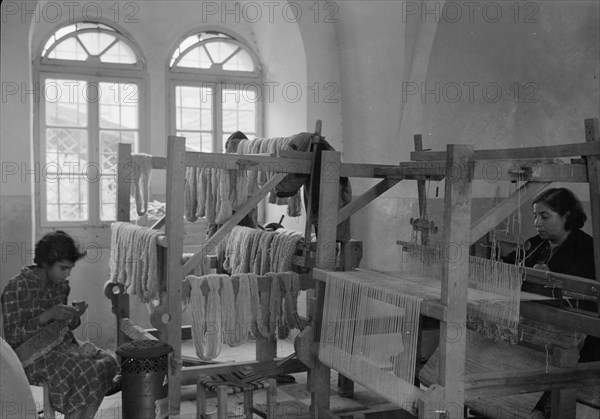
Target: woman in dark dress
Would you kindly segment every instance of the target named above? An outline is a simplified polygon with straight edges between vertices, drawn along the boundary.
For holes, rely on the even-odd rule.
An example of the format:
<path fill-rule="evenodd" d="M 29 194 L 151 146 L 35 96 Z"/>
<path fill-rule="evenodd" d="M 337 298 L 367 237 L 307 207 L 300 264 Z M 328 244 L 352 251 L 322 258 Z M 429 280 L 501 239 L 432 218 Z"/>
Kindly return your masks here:
<path fill-rule="evenodd" d="M 114 388 L 119 371 L 119 365 L 115 357 L 95 347 L 91 352 L 83 350 L 71 331 L 80 325 L 80 314 L 86 309 L 68 305 L 68 296 L 71 288 L 67 279 L 76 262 L 86 254 L 79 251 L 72 237 L 61 230 L 46 234 L 35 246 L 35 265 L 24 267 L 20 274 L 11 279 L 3 291 L 1 298 L 5 338 L 14 350 L 30 339 L 38 339 L 43 342 L 40 352 L 24 369 L 30 384 L 37 385 L 48 384 L 50 402 L 54 409 L 65 414 L 65 419 L 90 419 L 94 417 L 105 395 Z M 56 342 L 48 343 L 38 333 L 54 322 L 63 322 L 67 324 L 63 338 L 59 335 Z"/>
<path fill-rule="evenodd" d="M 587 218 L 580 201 L 568 188 L 552 188 L 543 192 L 534 199 L 533 204 L 534 223 L 538 235 L 527 240 L 525 246 L 524 264 L 528 267 L 587 278 L 594 279 L 595 275 L 593 240 L 591 236 L 580 230 Z M 600 360 L 600 339 L 589 335 L 581 348 L 579 362 L 591 362 Z M 550 411 L 550 396 L 546 391 L 532 414 L 532 417 L 549 417 Z M 596 303 L 589 301 L 576 302 L 581 309 L 597 312 Z M 522 289 L 540 293 L 541 289 L 535 289 L 535 285 L 525 283 Z M 515 252 L 503 260 L 509 263 L 514 262 Z"/>

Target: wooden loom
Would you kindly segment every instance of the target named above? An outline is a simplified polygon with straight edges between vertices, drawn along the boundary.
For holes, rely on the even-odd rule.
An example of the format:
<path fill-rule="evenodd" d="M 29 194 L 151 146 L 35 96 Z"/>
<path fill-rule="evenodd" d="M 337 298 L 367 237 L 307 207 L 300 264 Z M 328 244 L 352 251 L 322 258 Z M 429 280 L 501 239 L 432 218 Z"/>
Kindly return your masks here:
<path fill-rule="evenodd" d="M 276 360 L 276 339 L 256 336 L 256 361 L 205 365 L 197 359 L 182 356 L 181 345 L 183 331 L 181 313 L 182 299 L 189 295 L 190 289 L 183 280 L 198 264 L 205 263 L 221 240 L 289 173 L 311 174 L 316 153 L 286 151 L 280 152 L 280 156 L 185 152 L 185 138 L 170 136 L 167 141 L 167 157 L 152 157 L 152 169 L 166 169 L 166 215 L 152 226 L 153 230 L 164 228 L 165 235 L 158 239 L 161 285 L 160 301 L 150 316 L 151 323 L 158 333 L 152 333 L 135 324 L 129 317 L 129 298 L 123 284 L 110 282 L 105 284 L 105 295 L 111 300 L 112 310 L 116 317 L 116 342 L 118 346 L 130 339 L 159 339 L 173 346 L 173 352 L 170 357 L 168 384 L 169 388 L 168 413 L 173 416 L 179 415 L 182 385 L 195 385 L 199 375 L 215 375 L 252 367 L 258 374 L 262 372 L 274 374 L 306 370 L 305 366 L 297 360 L 286 360 L 286 368 L 282 371 L 282 363 Z M 184 227 L 184 190 L 185 168 L 196 166 L 228 169 L 263 170 L 276 173 L 256 194 L 207 240 L 202 243 L 200 250 L 186 262 L 182 263 Z M 128 222 L 130 211 L 130 175 L 133 169 L 130 144 L 119 144 L 117 180 L 117 221 Z M 293 264 L 305 273 L 301 275 L 301 286 L 303 290 L 313 288 L 314 284 L 309 270 L 316 265 L 314 253 L 321 254 L 325 248 L 335 264 L 337 248 L 335 238 L 330 247 L 308 242 L 300 243 Z M 358 264 L 362 250 L 360 241 L 341 242 L 340 266 L 347 269 Z M 259 276 L 259 289 L 262 301 L 268 301 L 271 278 Z M 315 142 L 320 138 L 321 122 L 318 120 L 314 136 Z M 307 219 L 307 232 L 309 232 L 310 214 L 310 210 Z"/>
<path fill-rule="evenodd" d="M 327 248 L 335 239 L 335 220 L 339 223 L 402 180 L 413 179 L 421 181 L 445 178 L 454 180 L 445 182 L 443 249 L 454 243 L 473 243 L 515 211 L 519 204 L 525 204 L 553 182 L 589 182 L 596 274 L 596 281 L 565 275 L 526 269 L 526 280 L 561 289 L 582 297 L 594 298 L 600 303 L 600 138 L 597 119 L 585 120 L 586 143 L 535 148 L 473 151 L 471 146 L 449 145 L 446 153 L 416 152 L 411 156 L 414 161 L 393 166 L 341 164 L 338 152 L 324 152 L 321 169 L 327 169 L 329 182 L 322 183 L 319 218 L 320 244 L 314 276 L 318 280 L 315 299 L 311 303 L 311 315 L 315 330 L 306 330 L 296 339 L 297 356 L 310 367 L 309 386 L 311 393 L 311 411 L 313 417 L 339 417 L 329 409 L 330 369 L 318 360 L 320 332 L 327 276 L 333 267 L 331 258 L 325 257 Z M 437 380 L 425 391 L 416 388 L 414 398 L 407 401 L 409 410 L 414 409 L 419 418 L 464 417 L 464 406 L 494 396 L 505 396 L 544 390 L 552 390 L 552 418 L 575 417 L 576 385 L 600 385 L 600 362 L 588 363 L 583 366 L 577 366 L 578 350 L 573 346 L 562 347 L 534 334 L 530 341 L 551 349 L 551 366 L 544 369 L 479 373 L 467 371 L 467 349 L 465 337 L 450 339 L 447 335 L 450 325 L 464 325 L 466 321 L 468 258 L 460 258 L 457 262 L 445 261 L 442 276 L 441 294 L 423 292 L 425 300 L 421 307 L 421 315 L 440 320 L 439 362 L 435 365 Z M 485 169 L 491 162 L 498 169 L 496 181 L 515 181 L 526 182 L 523 187 L 474 223 L 471 219 L 471 184 L 474 179 L 487 179 Z M 548 323 L 558 328 L 567 329 L 600 337 L 600 319 L 597 315 L 532 303 L 522 302 L 520 315 L 530 321 Z M 340 176 L 383 178 L 381 182 L 338 212 L 336 202 L 336 180 Z M 529 159 L 564 157 L 577 156 L 570 164 L 549 164 L 533 162 Z M 413 292 L 419 288 L 417 284 L 413 284 Z M 420 189 L 419 198 L 425 196 Z M 339 413 L 348 416 L 352 412 Z"/>
<path fill-rule="evenodd" d="M 277 167 L 281 172 L 203 246 L 203 251 L 216 243 L 289 172 L 309 173 L 316 169 L 327 175 L 321 177 L 318 223 L 319 234 L 314 261 L 316 279 L 323 279 L 323 273 L 335 267 L 336 226 L 402 180 L 432 180 L 450 176 L 459 180 L 448 183 L 445 198 L 445 241 L 472 243 L 512 212 L 519 202 L 524 203 L 553 181 L 589 182 L 593 224 L 596 231 L 600 219 L 598 205 L 598 158 L 599 154 L 597 122 L 586 121 L 586 135 L 590 144 L 510 150 L 476 151 L 464 146 L 449 146 L 447 154 L 414 153 L 412 162 L 395 165 L 377 165 L 341 163 L 339 152 L 323 151 L 320 168 L 311 168 L 312 157 L 308 152 L 296 159 L 199 153 L 186 153 L 183 138 L 169 138 L 167 158 L 153 158 L 153 168 L 167 168 L 167 210 L 164 247 L 166 289 L 152 319 L 162 338 L 175 348 L 169 371 L 169 397 L 171 414 L 178 414 L 181 384 L 194 384 L 196 376 L 241 368 L 239 363 L 184 368 L 181 353 L 181 314 L 179 310 L 182 295 L 181 280 L 202 258 L 202 251 L 185 265 L 181 265 L 183 226 L 183 179 L 185 166 L 217 163 L 233 170 L 240 159 L 256 164 L 257 169 Z M 568 389 L 581 379 L 597 384 L 599 365 L 590 365 L 584 370 L 562 361 L 564 369 L 508 375 L 465 376 L 465 341 L 450 342 L 443 338 L 440 356 L 440 382 L 419 396 L 416 402 L 420 418 L 448 403 L 457 403 L 461 406 L 475 398 L 498 392 L 505 394 L 542 389 L 566 388 L 558 393 L 566 410 L 571 409 L 572 395 Z M 307 330 L 296 343 L 297 355 L 310 366 L 309 382 L 314 416 L 332 417 L 329 407 L 329 368 L 318 361 L 318 337 L 325 283 L 319 280 L 315 285 L 316 295 L 310 302 L 310 320 L 316 330 Z M 458 203 L 470 203 L 470 184 L 472 179 L 482 179 L 483 161 L 498 158 L 510 160 L 499 164 L 502 181 L 528 181 L 520 198 L 512 195 L 480 220 L 472 224 L 470 233 L 461 227 L 471 223 L 469 211 Z M 444 324 L 459 323 L 464 317 L 460 307 L 466 305 L 464 266 L 446 270 L 443 280 L 442 297 L 429 298 L 421 311 L 424 315 L 438 319 Z M 521 313 L 535 319 L 548 320 L 558 326 L 575 328 L 585 333 L 598 335 L 599 323 L 598 318 L 523 303 Z M 151 337 L 128 320 L 128 297 L 116 283 L 107 287 L 117 319 L 119 342 L 127 335 L 137 338 Z M 597 282 L 562 275 L 528 270 L 528 278 L 582 294 L 598 297 Z M 374 178 L 383 180 L 344 208 L 337 210 L 339 176 Z M 540 157 L 542 152 L 547 157 L 570 156 L 584 156 L 582 161 L 563 165 L 514 166 L 515 161 L 530 156 Z M 257 345 L 272 349 L 258 352 L 257 361 L 245 364 L 269 369 L 276 365 L 269 353 L 274 355 L 271 343 L 258 340 Z M 118 221 L 127 221 L 129 214 L 129 184 L 119 189 Z M 450 172 L 446 168 L 468 167 L 468 162 L 473 162 L 472 176 Z M 120 157 L 119 180 L 127 177 L 126 157 Z M 597 262 L 600 247 L 594 235 Z M 343 252 L 349 256 L 353 251 L 347 246 Z M 544 382 L 528 382 L 544 377 Z M 557 350 L 557 360 L 563 351 Z"/>

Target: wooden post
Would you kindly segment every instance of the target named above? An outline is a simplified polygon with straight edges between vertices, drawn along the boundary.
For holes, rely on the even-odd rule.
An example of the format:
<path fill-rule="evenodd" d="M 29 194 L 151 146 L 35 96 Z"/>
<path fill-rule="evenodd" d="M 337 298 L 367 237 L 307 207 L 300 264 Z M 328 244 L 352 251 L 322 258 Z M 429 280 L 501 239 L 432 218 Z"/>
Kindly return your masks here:
<path fill-rule="evenodd" d="M 443 247 L 441 303 L 446 306 L 447 319 L 440 324 L 440 358 L 438 375 L 444 390 L 444 402 L 440 410 L 445 411 L 448 418 L 464 417 L 464 390 L 466 339 L 466 319 L 469 260 L 472 178 L 473 174 L 473 147 L 465 145 L 448 145 L 447 153 L 445 188 L 444 235 Z"/>
<path fill-rule="evenodd" d="M 166 196 L 166 217 L 165 232 L 169 241 L 167 250 L 166 265 L 166 277 L 161 278 L 166 281 L 167 306 L 162 321 L 165 325 L 165 341 L 173 347 L 171 355 L 168 381 L 169 391 L 169 407 L 170 415 L 178 415 L 180 410 L 181 382 L 181 370 L 182 366 L 181 353 L 181 308 L 183 271 L 181 261 L 183 250 L 183 240 L 184 230 L 183 219 L 184 207 L 185 157 L 185 138 L 169 136 L 167 144 L 167 162 L 166 177 L 167 181 Z"/>
<path fill-rule="evenodd" d="M 350 241 L 340 242 L 340 266 L 343 271 L 351 271 L 352 269 L 353 258 L 352 257 L 352 247 Z M 354 381 L 351 379 L 339 373 L 338 374 L 337 390 L 339 396 L 348 398 L 353 397 L 354 393 Z"/>
<path fill-rule="evenodd" d="M 427 200 L 425 188 L 425 180 L 417 180 L 417 187 L 419 207 L 419 216 L 422 220 L 427 218 Z M 414 136 L 414 146 L 416 152 L 423 151 L 422 135 L 418 134 Z M 421 231 L 421 245 L 428 245 L 428 236 L 430 230 L 426 229 Z"/>
<path fill-rule="evenodd" d="M 589 182 L 591 214 L 592 231 L 597 234 L 592 234 L 594 250 L 595 274 L 595 279 L 600 282 L 600 235 L 596 232 L 600 231 L 600 156 L 597 155 L 593 156 L 588 156 L 584 158 L 587 164 L 588 182 Z M 585 119 L 585 126 L 586 142 L 600 142 L 600 133 L 598 119 Z M 598 312 L 600 315 L 600 292 L 597 293 L 597 306 Z"/>
<path fill-rule="evenodd" d="M 575 417 L 576 409 L 577 387 L 554 390 L 551 393 L 551 419 L 571 418 Z M 552 365 L 559 367 L 577 366 L 579 355 L 579 351 L 575 348 L 564 349 L 555 347 L 552 354 Z"/>
<path fill-rule="evenodd" d="M 337 210 L 338 210 L 339 188 L 340 153 L 333 151 L 323 151 L 321 154 L 319 208 L 317 253 L 316 254 L 316 267 L 331 270 L 335 268 L 336 256 Z M 311 409 L 311 417 L 318 418 L 321 412 L 329 411 L 330 386 L 330 368 L 318 361 L 315 367 L 310 371 Z M 319 337 L 322 322 L 325 288 L 326 284 L 322 281 L 316 281 L 315 298 L 311 315 L 316 327 L 315 336 Z"/>
<path fill-rule="evenodd" d="M 132 144 L 118 143 L 118 150 L 117 179 L 117 198 L 116 219 L 120 222 L 130 222 L 130 197 L 132 173 L 134 169 L 131 157 Z M 116 308 L 115 312 L 116 318 L 116 348 L 126 342 L 126 335 L 122 332 L 121 325 L 121 321 L 125 318 L 129 318 L 130 314 L 129 297 L 122 287 L 124 292 L 119 292 L 115 297 Z"/>

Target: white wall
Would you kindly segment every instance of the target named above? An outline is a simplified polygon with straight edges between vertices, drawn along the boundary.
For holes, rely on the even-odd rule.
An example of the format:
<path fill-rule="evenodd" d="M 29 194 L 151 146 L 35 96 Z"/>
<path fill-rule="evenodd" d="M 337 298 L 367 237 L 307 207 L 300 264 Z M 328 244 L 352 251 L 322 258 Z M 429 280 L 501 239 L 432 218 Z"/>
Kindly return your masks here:
<path fill-rule="evenodd" d="M 397 2 L 377 1 L 363 2 L 340 2 L 340 18 L 336 26 L 339 45 L 345 161 L 393 164 L 410 160 L 409 152 L 414 150 L 413 134 L 422 134 L 425 148 L 444 150 L 449 143 L 473 144 L 476 149 L 529 146 L 584 142 L 583 120 L 600 116 L 599 61 L 599 2 L 542 2 L 532 3 L 478 2 L 471 16 L 465 2 Z M 394 270 L 399 267 L 400 259 L 396 240 L 410 240 L 409 218 L 418 216 L 415 182 L 405 181 L 354 216 L 352 221 L 353 237 L 364 240 L 365 252 L 363 266 Z M 504 197 L 514 185 L 478 182 L 474 186 L 474 219 L 478 218 L 494 199 Z M 430 202 L 430 218 L 441 226 L 440 199 Z M 429 198 L 443 197 L 443 183 L 431 182 L 427 188 Z M 364 191 L 373 182 L 353 181 L 354 194 Z M 586 186 L 570 185 L 584 201 L 589 200 Z M 531 222 L 526 216 L 520 224 L 523 235 L 531 234 Z M 462 95 L 458 101 L 452 87 L 460 85 Z M 501 86 L 502 95 L 494 96 L 494 86 Z M 494 13 L 496 5 L 502 7 L 500 18 Z M 457 19 L 456 6 L 462 7 L 462 17 Z M 474 87 L 472 98 L 468 86 Z M 481 93 L 488 83 L 489 91 Z"/>

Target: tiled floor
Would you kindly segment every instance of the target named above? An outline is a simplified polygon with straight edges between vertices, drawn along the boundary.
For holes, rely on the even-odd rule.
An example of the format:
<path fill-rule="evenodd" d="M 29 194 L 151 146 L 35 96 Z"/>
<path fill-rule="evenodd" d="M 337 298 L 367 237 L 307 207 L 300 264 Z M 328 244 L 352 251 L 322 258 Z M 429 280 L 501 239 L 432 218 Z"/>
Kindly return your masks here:
<path fill-rule="evenodd" d="M 276 415 L 277 419 L 301 419 L 309 417 L 310 394 L 306 389 L 306 373 L 294 374 L 297 383 L 278 385 Z M 356 386 L 356 397 L 352 399 L 340 397 L 337 393 L 337 374 L 332 373 L 331 386 L 331 405 L 334 410 L 341 409 L 348 409 L 362 406 L 375 400 L 372 395 Z M 221 362 L 246 361 L 255 359 L 255 347 L 252 341 L 238 347 L 232 348 L 224 346 L 220 355 L 214 360 Z M 96 418 L 97 419 L 122 419 L 122 393 L 117 393 L 104 399 Z M 195 387 L 183 387 L 180 419 L 196 419 Z M 229 397 L 228 418 L 243 418 L 242 410 L 243 402 L 242 395 L 237 394 Z M 284 357 L 293 352 L 293 340 L 283 341 L 278 342 L 277 357 Z M 257 391 L 254 396 L 254 404 L 260 408 L 266 406 L 266 391 Z M 32 387 L 37 406 L 42 406 L 43 395 L 41 387 Z M 193 356 L 194 352 L 193 344 L 185 341 L 182 350 L 182 354 Z M 209 413 L 214 410 L 216 399 L 212 398 L 208 400 Z M 62 415 L 57 412 L 57 419 L 62 419 Z M 256 414 L 254 418 L 260 418 Z M 360 415 L 354 418 L 360 419 Z M 380 402 L 384 400 L 375 399 Z"/>
<path fill-rule="evenodd" d="M 309 417 L 310 394 L 306 389 L 306 373 L 294 374 L 297 383 L 291 384 L 279 385 L 277 393 L 276 419 L 304 419 Z M 331 380 L 331 392 L 330 405 L 333 411 L 365 407 L 377 405 L 385 405 L 386 401 L 355 384 L 354 398 L 344 398 L 339 396 L 337 392 L 337 374 L 332 371 Z M 246 361 L 255 359 L 254 348 L 252 341 L 235 348 L 225 346 L 216 361 L 225 362 L 238 361 Z M 96 419 L 122 419 L 122 394 L 118 393 L 104 399 Z M 183 387 L 180 419 L 196 419 L 195 387 Z M 242 418 L 242 395 L 234 395 L 229 397 L 228 410 L 228 418 Z M 598 419 L 598 411 L 578 404 L 577 419 Z M 293 352 L 292 339 L 288 341 L 279 341 L 277 355 L 282 358 Z M 254 396 L 254 402 L 259 408 L 265 405 L 266 401 L 265 391 L 257 391 Z M 31 387 L 38 406 L 42 406 L 43 395 L 41 387 Z M 193 343 L 185 342 L 181 350 L 184 355 L 194 355 Z M 389 417 L 382 414 L 371 414 L 367 419 L 396 418 L 393 414 Z M 213 398 L 208 400 L 209 412 L 213 411 L 216 400 Z M 353 419 L 365 419 L 364 415 L 355 415 Z M 62 419 L 62 414 L 57 414 L 57 419 Z M 211 419 L 217 416 L 211 414 Z"/>

